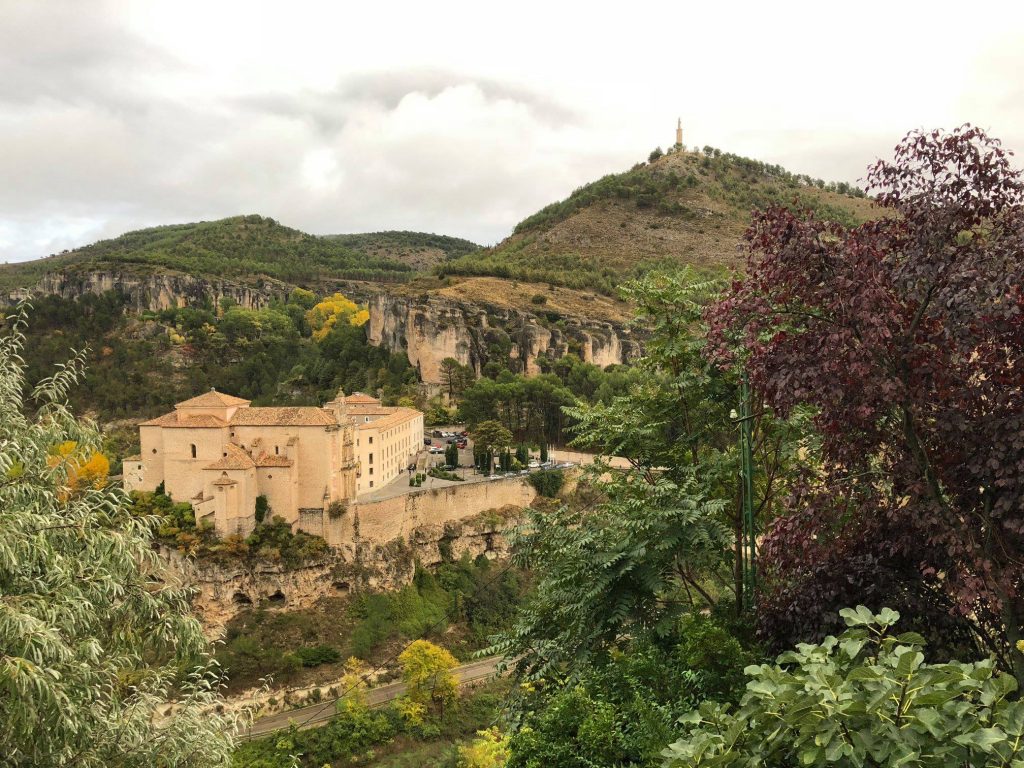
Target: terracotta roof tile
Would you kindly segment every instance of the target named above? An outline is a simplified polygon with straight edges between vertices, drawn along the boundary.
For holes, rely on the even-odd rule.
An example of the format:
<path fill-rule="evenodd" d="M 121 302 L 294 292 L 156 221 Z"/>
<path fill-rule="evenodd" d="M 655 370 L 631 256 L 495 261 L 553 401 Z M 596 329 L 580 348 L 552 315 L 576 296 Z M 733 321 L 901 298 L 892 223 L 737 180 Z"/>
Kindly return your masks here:
<path fill-rule="evenodd" d="M 337 421 L 332 413 L 324 409 L 316 407 L 251 407 L 249 408 L 239 408 L 233 415 L 230 422 L 232 426 L 325 426 L 336 425 Z"/>
<path fill-rule="evenodd" d="M 354 392 L 344 397 L 347 404 L 379 404 L 380 400 L 369 395 L 359 392 Z"/>
<path fill-rule="evenodd" d="M 224 447 L 224 451 L 226 455 L 203 468 L 207 470 L 241 470 L 256 467 L 252 458 L 238 446 L 232 443 L 226 443 Z"/>
<path fill-rule="evenodd" d="M 185 407 L 225 407 L 246 405 L 251 401 L 240 398 L 212 390 L 203 394 L 180 403 L 176 404 L 176 408 Z"/>
<path fill-rule="evenodd" d="M 266 453 L 261 453 L 255 460 L 256 467 L 290 467 L 293 463 L 291 459 L 286 456 L 280 455 L 274 455 Z"/>
<path fill-rule="evenodd" d="M 393 407 L 378 406 L 376 407 L 361 407 L 357 410 L 350 413 L 350 415 L 354 417 L 368 416 L 383 416 L 391 414 L 396 409 Z"/>
<path fill-rule="evenodd" d="M 388 409 L 391 412 L 387 415 L 367 423 L 358 424 L 358 428 L 362 430 L 377 429 L 388 429 L 411 420 L 420 415 L 422 413 L 414 409 L 401 407 Z"/>
<path fill-rule="evenodd" d="M 221 428 L 227 426 L 227 422 L 214 415 L 182 415 L 175 411 L 150 420 L 143 422 L 138 426 L 158 426 L 168 428 Z"/>

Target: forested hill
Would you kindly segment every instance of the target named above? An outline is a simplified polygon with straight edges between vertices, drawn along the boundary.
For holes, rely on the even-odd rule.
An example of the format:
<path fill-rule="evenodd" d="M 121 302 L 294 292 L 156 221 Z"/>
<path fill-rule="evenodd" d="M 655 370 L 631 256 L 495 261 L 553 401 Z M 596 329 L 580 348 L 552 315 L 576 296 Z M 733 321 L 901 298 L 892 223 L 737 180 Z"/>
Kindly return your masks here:
<path fill-rule="evenodd" d="M 334 240 L 346 247 L 374 257 L 397 261 L 418 270 L 430 268 L 447 260 L 459 257 L 480 250 L 481 246 L 468 240 L 437 234 L 406 231 L 384 231 L 371 233 L 327 235 L 327 239 Z"/>
<path fill-rule="evenodd" d="M 135 231 L 43 259 L 0 267 L 0 290 L 33 286 L 45 273 L 67 269 L 84 270 L 118 268 L 163 268 L 200 276 L 214 276 L 241 279 L 264 276 L 288 282 L 311 282 L 321 278 L 374 280 L 388 282 L 400 282 L 408 279 L 414 271 L 412 266 L 380 246 L 379 236 L 349 236 L 350 240 L 311 235 L 282 225 L 273 219 L 249 214 L 216 221 L 154 227 Z M 385 233 L 403 235 L 422 246 L 438 236 L 415 233 Z"/>
<path fill-rule="evenodd" d="M 483 275 L 533 282 L 544 282 L 612 294 L 621 282 L 659 264 L 683 264 L 710 269 L 740 266 L 742 257 L 738 248 L 752 209 L 780 203 L 814 210 L 818 216 L 850 224 L 869 219 L 874 204 L 860 190 L 845 183 L 830 183 L 790 173 L 781 167 L 707 148 L 694 152 L 652 153 L 650 160 L 622 173 L 609 175 L 575 190 L 567 199 L 551 204 L 520 222 L 509 237 L 496 246 L 437 265 L 438 275 Z"/>

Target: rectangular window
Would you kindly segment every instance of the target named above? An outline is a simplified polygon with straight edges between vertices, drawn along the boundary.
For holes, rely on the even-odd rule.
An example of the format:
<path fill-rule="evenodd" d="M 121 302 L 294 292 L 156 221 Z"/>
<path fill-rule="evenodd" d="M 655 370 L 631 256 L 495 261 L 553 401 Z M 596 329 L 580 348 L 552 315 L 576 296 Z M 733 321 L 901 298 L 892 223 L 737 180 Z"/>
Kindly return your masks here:
<path fill-rule="evenodd" d="M 369 456 L 368 461 L 369 463 L 373 463 L 373 453 L 370 453 Z"/>
<path fill-rule="evenodd" d="M 369 468 L 369 475 L 372 476 L 373 474 L 373 467 Z"/>
<path fill-rule="evenodd" d="M 368 444 L 373 444 L 373 438 L 371 435 L 368 439 Z"/>
<path fill-rule="evenodd" d="M 369 481 L 369 487 L 371 487 L 372 488 L 374 484 L 373 481 Z"/>

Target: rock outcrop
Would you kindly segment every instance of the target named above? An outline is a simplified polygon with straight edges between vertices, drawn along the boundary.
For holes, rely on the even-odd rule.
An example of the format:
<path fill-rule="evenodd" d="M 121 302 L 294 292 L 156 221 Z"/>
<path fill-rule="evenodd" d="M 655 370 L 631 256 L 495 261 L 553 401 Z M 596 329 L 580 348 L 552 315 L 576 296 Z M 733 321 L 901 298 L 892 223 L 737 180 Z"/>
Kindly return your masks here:
<path fill-rule="evenodd" d="M 165 271 L 137 272 L 116 269 L 104 270 L 86 270 L 67 269 L 45 274 L 31 292 L 37 295 L 54 295 L 73 300 L 89 293 L 99 295 L 109 291 L 118 291 L 127 296 L 136 311 L 157 311 L 194 304 L 208 303 L 214 306 L 223 298 L 228 298 L 245 308 L 256 309 L 267 306 L 273 298 L 286 297 L 291 286 L 269 278 L 262 278 L 251 284 L 219 278 L 197 277 L 182 273 Z M 16 300 L 29 292 L 20 290 L 10 295 L 9 300 Z"/>
<path fill-rule="evenodd" d="M 358 541 L 352 546 L 334 549 L 325 558 L 291 568 L 278 563 L 262 562 L 223 563 L 186 558 L 172 550 L 164 550 L 165 581 L 194 589 L 193 607 L 210 636 L 218 636 L 226 623 L 243 610 L 256 605 L 294 609 L 311 607 L 321 597 L 342 595 L 365 589 L 380 590 L 397 589 L 412 582 L 417 562 L 428 567 L 449 559 L 457 560 L 467 553 L 472 557 L 503 558 L 509 553 L 505 532 L 522 510 L 509 508 L 492 512 L 464 521 L 422 526 L 413 530 L 408 539 L 398 538 L 384 544 Z"/>
<path fill-rule="evenodd" d="M 369 298 L 369 339 L 371 344 L 406 353 L 411 364 L 417 367 L 424 382 L 441 383 L 441 361 L 450 357 L 480 373 L 495 350 L 505 350 L 520 372 L 532 375 L 540 372 L 538 361 L 544 358 L 557 359 L 573 351 L 585 361 L 602 367 L 630 362 L 642 354 L 642 346 L 625 325 L 564 315 L 553 322 L 545 315 L 537 315 L 513 309 L 452 300 L 446 297 L 427 294 L 417 297 L 380 293 Z"/>

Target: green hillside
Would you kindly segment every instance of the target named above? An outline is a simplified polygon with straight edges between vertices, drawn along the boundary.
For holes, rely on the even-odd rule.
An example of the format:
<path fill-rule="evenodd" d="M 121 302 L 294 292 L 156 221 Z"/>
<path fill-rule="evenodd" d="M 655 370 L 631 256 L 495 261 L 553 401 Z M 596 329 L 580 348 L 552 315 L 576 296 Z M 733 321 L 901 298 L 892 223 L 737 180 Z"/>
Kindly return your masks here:
<path fill-rule="evenodd" d="M 454 259 L 434 268 L 439 275 L 489 276 L 610 292 L 623 280 L 661 263 L 686 264 L 711 270 L 738 266 L 742 261 L 738 249 L 752 209 L 782 203 L 814 210 L 817 215 L 849 224 L 867 219 L 873 206 L 861 191 L 845 183 L 831 184 L 788 172 L 780 167 L 707 148 L 699 152 L 674 152 L 637 165 L 623 173 L 609 175 L 576 190 L 565 200 L 551 204 L 517 224 L 512 235 L 497 246 Z"/>
<path fill-rule="evenodd" d="M 333 240 L 346 247 L 372 256 L 400 262 L 416 269 L 424 269 L 449 260 L 480 250 L 481 246 L 465 239 L 435 234 L 406 231 L 383 231 L 370 233 L 329 235 L 327 239 Z"/>
<path fill-rule="evenodd" d="M 250 214 L 216 221 L 156 227 L 135 231 L 45 259 L 0 267 L 0 291 L 31 285 L 47 272 L 68 268 L 83 269 L 136 266 L 141 269 L 162 268 L 199 275 L 222 276 L 237 279 L 265 276 L 289 282 L 308 282 L 324 277 L 394 282 L 408 280 L 413 270 L 409 265 L 359 250 L 335 239 L 310 235 L 282 225 L 270 218 Z"/>

